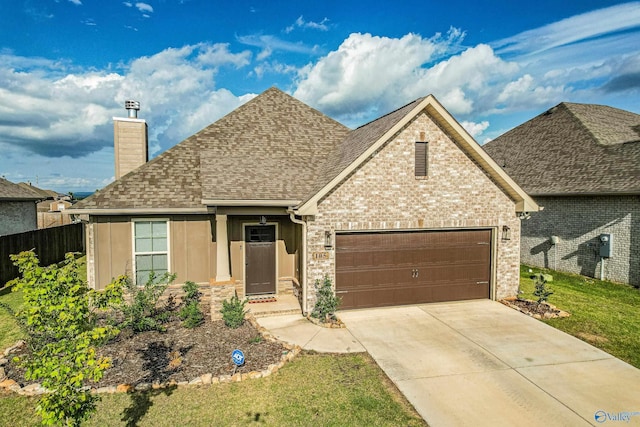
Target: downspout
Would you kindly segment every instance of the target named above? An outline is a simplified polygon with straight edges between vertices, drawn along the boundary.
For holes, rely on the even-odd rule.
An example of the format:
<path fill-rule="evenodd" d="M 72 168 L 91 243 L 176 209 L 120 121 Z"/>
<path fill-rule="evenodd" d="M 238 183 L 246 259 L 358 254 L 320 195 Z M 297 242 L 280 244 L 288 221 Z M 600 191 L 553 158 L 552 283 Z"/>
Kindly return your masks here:
<path fill-rule="evenodd" d="M 295 214 L 293 210 L 288 210 L 290 215 L 290 219 L 293 223 L 298 224 L 302 226 L 302 266 L 301 271 L 302 297 L 302 307 L 303 315 L 306 316 L 308 312 L 307 303 L 307 286 L 306 279 L 307 257 L 307 246 L 306 241 L 307 229 L 307 225 L 306 221 L 295 218 Z"/>

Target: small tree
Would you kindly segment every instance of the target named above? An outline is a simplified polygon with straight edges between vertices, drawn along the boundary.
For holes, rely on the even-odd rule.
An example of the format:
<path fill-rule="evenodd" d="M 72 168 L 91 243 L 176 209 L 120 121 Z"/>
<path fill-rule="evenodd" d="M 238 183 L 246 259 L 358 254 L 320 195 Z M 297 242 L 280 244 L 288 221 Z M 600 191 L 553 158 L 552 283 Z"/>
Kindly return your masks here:
<path fill-rule="evenodd" d="M 222 301 L 222 308 L 220 311 L 222 315 L 225 325 L 231 328 L 237 328 L 241 326 L 244 321 L 246 313 L 245 306 L 248 301 L 248 299 L 240 300 L 236 291 L 229 301 L 225 300 Z"/>
<path fill-rule="evenodd" d="M 540 304 L 547 301 L 549 296 L 555 293 L 546 287 L 547 281 L 543 274 L 537 274 L 534 281 L 535 287 L 533 294 L 534 296 L 538 297 L 537 303 Z"/>
<path fill-rule="evenodd" d="M 135 332 L 140 332 L 152 330 L 164 330 L 160 316 L 159 318 L 160 311 L 157 306 L 159 300 L 171 282 L 175 280 L 176 274 L 166 273 L 159 277 L 153 272 L 151 272 L 146 282 L 141 286 L 134 284 L 132 280 L 126 276 L 122 276 L 122 280 L 127 296 L 121 303 L 119 308 L 122 312 L 124 316 L 124 320 L 120 327 L 125 328 L 129 327 Z"/>
<path fill-rule="evenodd" d="M 315 285 L 317 297 L 316 303 L 312 311 L 311 316 L 318 319 L 323 322 L 329 322 L 332 320 L 336 320 L 335 312 L 336 312 L 341 302 L 340 298 L 335 295 L 332 285 L 331 279 L 327 276 L 325 276 L 321 285 L 319 280 L 316 280 Z"/>
<path fill-rule="evenodd" d="M 201 294 L 197 284 L 191 281 L 186 281 L 182 288 L 185 293 L 183 301 L 183 305 L 179 312 L 179 316 L 182 321 L 184 326 L 188 328 L 193 328 L 200 325 L 204 320 L 204 316 L 200 308 L 200 298 Z"/>
<path fill-rule="evenodd" d="M 68 254 L 60 265 L 41 267 L 34 252 L 28 251 L 10 257 L 23 276 L 14 280 L 14 290 L 23 290 L 24 307 L 16 314 L 28 335 L 27 342 L 30 352 L 18 361 L 26 370 L 25 379 L 39 381 L 50 393 L 42 396 L 36 408 L 45 425 L 79 426 L 94 410 L 98 397 L 82 389 L 84 380 L 99 381 L 110 364 L 110 359 L 96 355 L 96 346 L 117 335 L 118 331 L 115 327 L 96 327 L 92 310 L 91 300 L 97 301 L 97 305 L 106 305 L 113 298 L 117 299 L 117 285 L 101 296 L 95 295 L 79 277 L 79 266 L 73 254 Z"/>

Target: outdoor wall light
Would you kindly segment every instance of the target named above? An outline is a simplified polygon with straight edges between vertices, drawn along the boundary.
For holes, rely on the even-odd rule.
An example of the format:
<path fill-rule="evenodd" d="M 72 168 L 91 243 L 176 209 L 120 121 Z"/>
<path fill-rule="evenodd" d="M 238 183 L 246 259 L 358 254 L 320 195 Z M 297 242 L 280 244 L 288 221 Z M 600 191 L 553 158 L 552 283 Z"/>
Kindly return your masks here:
<path fill-rule="evenodd" d="M 511 228 L 506 225 L 505 224 L 502 228 L 502 240 L 510 240 L 511 238 Z"/>
<path fill-rule="evenodd" d="M 330 231 L 325 231 L 325 242 L 324 246 L 326 250 L 329 250 L 333 248 L 332 237 L 332 232 Z"/>
<path fill-rule="evenodd" d="M 265 225 L 267 224 L 267 220 L 266 216 L 260 216 L 260 220 L 259 224 L 261 225 Z"/>

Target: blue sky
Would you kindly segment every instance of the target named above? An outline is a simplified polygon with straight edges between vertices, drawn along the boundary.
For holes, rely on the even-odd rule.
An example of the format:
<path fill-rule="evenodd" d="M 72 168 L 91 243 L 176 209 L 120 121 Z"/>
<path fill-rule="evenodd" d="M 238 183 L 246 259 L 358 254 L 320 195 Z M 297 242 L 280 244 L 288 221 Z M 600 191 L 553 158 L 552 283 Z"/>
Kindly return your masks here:
<path fill-rule="evenodd" d="M 41 187 L 61 191 L 91 191 L 110 183 L 114 174 L 112 117 L 125 115 L 124 100 L 133 98 L 141 102 L 140 117 L 148 120 L 151 156 L 159 154 L 274 85 L 353 128 L 431 92 L 481 144 L 563 101 L 604 104 L 640 113 L 640 2 L 604 1 L 432 1 L 276 1 L 146 0 L 142 2 L 105 0 L 0 0 L 0 175 L 14 182 L 31 181 Z"/>

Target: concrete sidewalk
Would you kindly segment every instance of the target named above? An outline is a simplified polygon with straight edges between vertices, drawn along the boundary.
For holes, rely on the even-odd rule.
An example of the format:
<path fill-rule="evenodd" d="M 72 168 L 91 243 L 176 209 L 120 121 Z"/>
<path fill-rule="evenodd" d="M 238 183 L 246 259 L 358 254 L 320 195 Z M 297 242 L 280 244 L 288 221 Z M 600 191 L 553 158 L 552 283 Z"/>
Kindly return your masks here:
<path fill-rule="evenodd" d="M 584 342 L 494 301 L 472 301 L 347 311 L 339 313 L 348 329 L 326 329 L 313 325 L 299 315 L 258 319 L 259 323 L 279 338 L 310 350 L 333 352 L 367 351 L 428 423 L 432 426 L 529 426 L 640 425 L 640 370 L 635 368 Z"/>
<path fill-rule="evenodd" d="M 268 317 L 256 318 L 256 321 L 263 327 L 267 329 L 277 338 L 282 341 L 298 345 L 305 350 L 311 350 L 319 352 L 336 353 L 365 352 L 365 348 L 357 341 L 348 329 L 342 328 L 333 329 L 320 327 L 314 324 L 299 314 L 292 315 L 272 316 Z"/>

